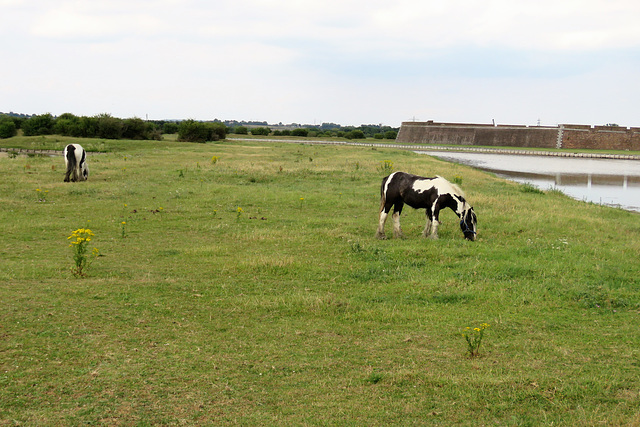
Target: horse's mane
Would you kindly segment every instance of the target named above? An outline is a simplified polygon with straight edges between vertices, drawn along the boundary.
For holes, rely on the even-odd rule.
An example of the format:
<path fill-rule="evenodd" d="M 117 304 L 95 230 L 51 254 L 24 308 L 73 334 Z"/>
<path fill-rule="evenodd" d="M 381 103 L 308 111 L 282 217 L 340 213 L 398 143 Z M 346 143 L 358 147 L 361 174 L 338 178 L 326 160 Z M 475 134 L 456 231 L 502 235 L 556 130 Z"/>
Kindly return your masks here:
<path fill-rule="evenodd" d="M 466 198 L 464 191 L 457 185 L 453 183 L 451 183 L 452 186 L 457 193 L 459 195 Z"/>
<path fill-rule="evenodd" d="M 455 191 L 457 195 L 461 196 L 464 198 L 466 198 L 466 196 L 463 190 L 456 184 L 450 182 L 444 178 L 438 175 L 435 175 L 439 178 L 441 178 L 448 182 Z"/>

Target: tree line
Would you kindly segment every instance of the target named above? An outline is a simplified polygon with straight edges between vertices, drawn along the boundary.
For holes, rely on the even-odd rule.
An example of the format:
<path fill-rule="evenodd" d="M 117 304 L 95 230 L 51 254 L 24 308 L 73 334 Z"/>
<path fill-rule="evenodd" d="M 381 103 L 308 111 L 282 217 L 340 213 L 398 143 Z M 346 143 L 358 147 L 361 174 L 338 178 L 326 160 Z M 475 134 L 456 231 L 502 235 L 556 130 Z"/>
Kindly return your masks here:
<path fill-rule="evenodd" d="M 56 117 L 48 113 L 40 115 L 35 115 L 28 117 L 4 114 L 0 115 L 0 138 L 9 138 L 17 135 L 20 128 L 24 136 L 56 135 L 85 138 L 121 139 L 144 140 L 161 140 L 163 134 L 178 134 L 179 141 L 198 142 L 215 141 L 226 138 L 227 128 L 223 123 L 200 122 L 193 120 L 184 120 L 180 122 L 162 121 L 146 121 L 136 117 L 125 119 L 116 118 L 108 114 L 101 114 L 89 117 L 85 116 L 76 116 L 70 113 L 66 113 Z"/>
<path fill-rule="evenodd" d="M 125 119 L 117 118 L 105 113 L 90 117 L 78 116 L 68 113 L 55 117 L 49 113 L 30 116 L 0 113 L 0 139 L 16 136 L 21 128 L 24 136 L 55 135 L 85 138 L 148 140 L 161 140 L 163 134 L 177 134 L 178 141 L 197 142 L 218 141 L 226 138 L 227 133 L 261 135 L 308 137 L 337 137 L 349 139 L 363 139 L 367 138 L 386 139 L 396 139 L 398 129 L 387 126 L 365 125 L 356 128 L 324 123 L 319 126 L 296 127 L 292 129 L 270 129 L 266 123 L 259 123 L 264 126 L 244 126 L 244 122 L 229 122 L 230 126 L 218 120 L 204 122 L 191 119 L 179 121 L 145 120 L 136 117 Z"/>
<path fill-rule="evenodd" d="M 230 130 L 230 133 L 245 135 L 249 134 L 267 136 L 284 136 L 307 137 L 334 137 L 350 139 L 364 139 L 368 138 L 383 139 L 395 139 L 397 135 L 398 131 L 390 127 L 384 127 L 372 125 L 363 125 L 359 127 L 340 127 L 325 129 L 318 127 L 302 127 L 291 129 L 273 130 L 267 126 L 262 126 L 249 128 L 244 126 L 238 126 Z"/>

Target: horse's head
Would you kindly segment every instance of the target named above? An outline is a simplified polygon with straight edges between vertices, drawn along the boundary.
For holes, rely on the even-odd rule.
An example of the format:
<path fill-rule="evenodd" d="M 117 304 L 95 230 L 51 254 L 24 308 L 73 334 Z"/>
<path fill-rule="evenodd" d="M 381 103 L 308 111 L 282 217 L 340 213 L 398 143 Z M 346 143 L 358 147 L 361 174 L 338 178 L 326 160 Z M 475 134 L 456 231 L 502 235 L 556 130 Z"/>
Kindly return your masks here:
<path fill-rule="evenodd" d="M 86 163 L 86 162 L 82 164 L 81 171 L 84 182 L 85 181 L 88 179 L 89 173 L 89 169 Z"/>
<path fill-rule="evenodd" d="M 465 238 L 471 241 L 475 241 L 477 234 L 477 219 L 473 207 L 467 206 L 468 208 L 463 211 L 460 217 L 460 226 Z"/>

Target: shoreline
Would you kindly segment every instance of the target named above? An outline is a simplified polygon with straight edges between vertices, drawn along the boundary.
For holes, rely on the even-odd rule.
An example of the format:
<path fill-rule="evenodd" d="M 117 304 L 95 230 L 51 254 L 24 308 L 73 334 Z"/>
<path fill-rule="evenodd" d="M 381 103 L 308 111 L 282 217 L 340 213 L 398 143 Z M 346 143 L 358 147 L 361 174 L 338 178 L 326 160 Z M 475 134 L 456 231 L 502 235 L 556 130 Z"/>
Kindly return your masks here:
<path fill-rule="evenodd" d="M 634 160 L 640 160 L 640 155 L 633 155 L 601 153 L 578 153 L 554 151 L 509 149 L 501 148 L 477 147 L 444 146 L 440 145 L 422 145 L 390 144 L 363 142 L 341 141 L 303 140 L 258 139 L 246 138 L 226 138 L 230 141 L 259 141 L 289 143 L 299 143 L 317 145 L 339 145 L 402 149 L 414 151 L 421 151 L 466 152 L 492 154 L 522 155 L 537 156 L 560 157 L 590 158 L 605 159 Z"/>

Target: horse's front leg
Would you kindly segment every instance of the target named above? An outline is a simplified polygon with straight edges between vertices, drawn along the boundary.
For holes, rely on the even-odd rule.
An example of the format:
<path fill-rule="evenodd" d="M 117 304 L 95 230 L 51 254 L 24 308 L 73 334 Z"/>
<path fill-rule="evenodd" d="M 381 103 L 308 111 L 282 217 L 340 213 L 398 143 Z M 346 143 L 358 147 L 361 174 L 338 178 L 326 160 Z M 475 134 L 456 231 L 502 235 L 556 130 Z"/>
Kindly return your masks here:
<path fill-rule="evenodd" d="M 427 215 L 426 226 L 423 232 L 423 237 L 434 239 L 438 239 L 437 231 L 439 223 L 439 218 L 438 220 L 439 212 L 437 211 L 431 212 L 427 209 Z"/>

